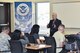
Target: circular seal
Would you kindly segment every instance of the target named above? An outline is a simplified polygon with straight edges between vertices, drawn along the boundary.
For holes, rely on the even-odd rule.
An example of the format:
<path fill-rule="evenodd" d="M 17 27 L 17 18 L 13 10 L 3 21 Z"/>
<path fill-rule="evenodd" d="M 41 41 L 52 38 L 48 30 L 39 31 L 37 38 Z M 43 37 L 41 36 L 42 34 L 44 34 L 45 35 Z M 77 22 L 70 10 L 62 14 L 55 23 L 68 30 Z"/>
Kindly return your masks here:
<path fill-rule="evenodd" d="M 22 3 L 18 5 L 17 9 L 17 13 L 22 16 L 26 16 L 28 14 L 29 10 L 29 8 L 27 4 L 23 3 Z"/>

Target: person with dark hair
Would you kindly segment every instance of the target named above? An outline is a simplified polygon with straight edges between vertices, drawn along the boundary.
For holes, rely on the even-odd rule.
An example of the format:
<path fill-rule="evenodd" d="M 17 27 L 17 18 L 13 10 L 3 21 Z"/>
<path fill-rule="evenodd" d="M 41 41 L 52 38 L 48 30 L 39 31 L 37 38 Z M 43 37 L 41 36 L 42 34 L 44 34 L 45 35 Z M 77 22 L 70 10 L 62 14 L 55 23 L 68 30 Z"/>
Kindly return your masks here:
<path fill-rule="evenodd" d="M 56 52 L 59 53 L 61 52 L 62 48 L 64 45 L 65 38 L 64 33 L 65 26 L 62 24 L 60 26 L 59 24 L 58 31 L 54 33 L 53 37 L 55 38 L 56 42 Z"/>
<path fill-rule="evenodd" d="M 39 36 L 38 32 L 39 34 L 39 30 L 40 26 L 36 24 L 34 25 L 32 26 L 34 27 L 32 27 L 30 35 L 33 36 L 37 43 L 40 44 Z"/>
<path fill-rule="evenodd" d="M 21 31 L 19 30 L 15 30 L 11 35 L 11 40 L 19 40 L 20 39 Z"/>
<path fill-rule="evenodd" d="M 22 33 L 21 31 L 16 29 L 11 35 L 11 40 L 20 40 L 22 44 L 24 49 L 24 52 L 26 52 L 26 48 L 25 50 L 24 46 L 29 43 L 29 41 L 27 37 L 23 34 Z"/>
<path fill-rule="evenodd" d="M 52 37 L 55 32 L 58 31 L 58 28 L 61 23 L 62 25 L 61 19 L 60 21 L 57 17 L 57 13 L 53 13 L 52 16 L 52 20 L 50 20 L 49 25 L 48 23 L 47 28 L 50 28 L 50 37 Z"/>
<path fill-rule="evenodd" d="M 11 39 L 9 35 L 8 35 L 10 30 L 8 26 L 3 26 L 0 34 L 0 50 L 3 51 L 9 51 L 10 50 L 10 46 L 8 41 Z M 1 52 L 4 53 L 12 53 L 10 52 Z"/>
<path fill-rule="evenodd" d="M 21 31 L 16 29 L 11 35 L 11 40 L 20 40 L 23 45 L 29 43 L 28 38 L 27 37 L 23 35 Z"/>
<path fill-rule="evenodd" d="M 39 33 L 38 35 L 40 26 L 38 24 L 34 24 L 31 29 L 30 36 L 32 36 L 34 39 L 34 43 L 40 44 L 41 43 L 39 37 Z M 31 53 L 39 53 L 39 51 L 31 51 Z"/>

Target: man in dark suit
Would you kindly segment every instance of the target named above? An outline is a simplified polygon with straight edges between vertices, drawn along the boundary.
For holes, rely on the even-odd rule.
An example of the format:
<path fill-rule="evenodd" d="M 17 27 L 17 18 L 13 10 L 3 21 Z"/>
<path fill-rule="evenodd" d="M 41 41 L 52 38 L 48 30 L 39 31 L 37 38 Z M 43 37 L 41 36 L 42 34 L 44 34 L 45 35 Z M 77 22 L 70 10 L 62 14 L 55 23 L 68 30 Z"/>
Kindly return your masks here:
<path fill-rule="evenodd" d="M 62 25 L 61 20 L 57 19 L 57 15 L 58 14 L 54 13 L 52 15 L 52 20 L 50 20 L 49 25 L 48 23 L 47 28 L 50 28 L 50 36 L 52 37 L 54 33 L 58 30 L 58 27 L 61 23 Z"/>

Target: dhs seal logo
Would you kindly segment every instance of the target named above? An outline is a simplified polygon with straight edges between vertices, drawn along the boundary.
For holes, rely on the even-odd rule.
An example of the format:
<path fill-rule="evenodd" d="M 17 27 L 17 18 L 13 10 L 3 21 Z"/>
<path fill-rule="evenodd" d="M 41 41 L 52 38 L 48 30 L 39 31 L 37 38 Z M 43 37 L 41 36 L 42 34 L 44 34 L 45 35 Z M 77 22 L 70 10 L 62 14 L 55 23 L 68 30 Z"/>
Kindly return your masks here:
<path fill-rule="evenodd" d="M 18 29 L 24 32 L 30 32 L 32 25 L 32 3 L 30 2 L 16 2 L 15 5 L 15 29 Z"/>
<path fill-rule="evenodd" d="M 27 4 L 24 3 L 20 3 L 22 4 L 18 5 L 17 9 L 17 13 L 22 16 L 26 16 L 29 12 L 29 8 Z"/>

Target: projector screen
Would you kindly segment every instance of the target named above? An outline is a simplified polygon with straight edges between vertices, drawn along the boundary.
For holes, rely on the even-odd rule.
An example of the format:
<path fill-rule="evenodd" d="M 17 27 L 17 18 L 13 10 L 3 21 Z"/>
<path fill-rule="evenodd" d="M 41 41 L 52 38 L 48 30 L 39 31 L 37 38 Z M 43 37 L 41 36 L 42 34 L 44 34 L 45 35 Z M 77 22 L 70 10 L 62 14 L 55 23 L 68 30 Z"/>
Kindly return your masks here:
<path fill-rule="evenodd" d="M 58 17 L 66 27 L 67 28 L 80 28 L 80 3 L 78 2 L 74 3 L 59 3 L 53 4 L 53 12 L 56 12 L 58 15 Z"/>

